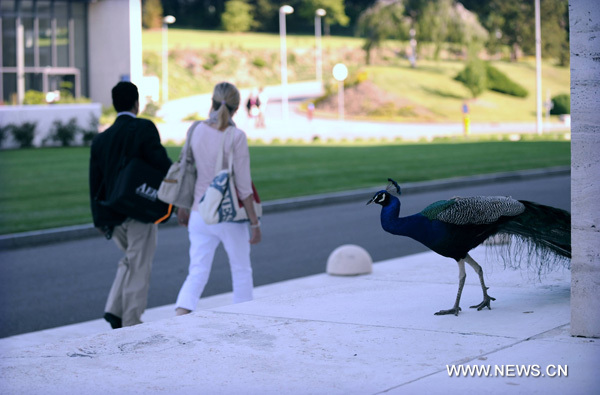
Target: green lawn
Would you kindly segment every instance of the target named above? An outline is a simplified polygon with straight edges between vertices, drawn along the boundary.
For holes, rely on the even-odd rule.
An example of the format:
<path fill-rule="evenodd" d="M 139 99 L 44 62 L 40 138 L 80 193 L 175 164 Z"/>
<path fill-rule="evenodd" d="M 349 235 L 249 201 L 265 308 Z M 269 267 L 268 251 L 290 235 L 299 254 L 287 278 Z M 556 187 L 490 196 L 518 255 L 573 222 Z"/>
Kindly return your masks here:
<path fill-rule="evenodd" d="M 169 50 L 184 49 L 201 50 L 210 49 L 221 50 L 234 48 L 255 50 L 259 49 L 280 50 L 280 38 L 278 34 L 256 33 L 232 33 L 220 31 L 209 31 L 169 28 L 168 33 Z M 323 36 L 322 41 L 323 49 L 348 48 L 360 49 L 364 42 L 362 38 L 348 37 Z M 143 51 L 150 51 L 158 53 L 162 53 L 162 30 L 143 30 L 142 37 Z M 287 48 L 315 48 L 315 35 L 293 35 L 287 34 Z"/>
<path fill-rule="evenodd" d="M 505 73 L 513 80 L 524 86 L 530 94 L 525 98 L 520 98 L 486 90 L 478 99 L 471 99 L 470 93 L 464 85 L 454 79 L 457 73 L 464 68 L 464 63 L 456 61 L 435 62 L 431 61 L 421 61 L 419 67 L 415 69 L 408 66 L 385 67 L 381 66 L 366 68 L 372 81 L 381 88 L 413 102 L 428 109 L 434 114 L 433 119 L 440 122 L 449 121 L 457 122 L 462 120 L 461 106 L 464 101 L 469 101 L 471 122 L 516 122 L 523 121 L 536 122 L 536 87 L 535 66 L 530 62 L 513 63 L 497 61 L 492 64 Z M 557 67 L 545 62 L 542 68 L 543 101 L 548 90 L 552 96 L 565 93 L 570 94 L 570 73 L 568 68 Z M 555 122 L 558 117 L 551 117 Z"/>
<path fill-rule="evenodd" d="M 395 178 L 399 183 L 525 169 L 531 169 L 570 164 L 570 143 L 566 141 L 534 141 L 506 142 L 462 142 L 415 144 L 370 143 L 366 144 L 251 145 L 252 168 L 253 178 L 263 201 L 368 187 L 379 188 L 385 185 L 388 177 Z M 15 233 L 91 222 L 88 192 L 88 171 L 89 147 L 23 149 L 0 152 L 0 167 L 3 186 L 0 190 L 0 234 Z M 180 147 L 168 147 L 169 156 L 176 159 L 179 155 Z"/>

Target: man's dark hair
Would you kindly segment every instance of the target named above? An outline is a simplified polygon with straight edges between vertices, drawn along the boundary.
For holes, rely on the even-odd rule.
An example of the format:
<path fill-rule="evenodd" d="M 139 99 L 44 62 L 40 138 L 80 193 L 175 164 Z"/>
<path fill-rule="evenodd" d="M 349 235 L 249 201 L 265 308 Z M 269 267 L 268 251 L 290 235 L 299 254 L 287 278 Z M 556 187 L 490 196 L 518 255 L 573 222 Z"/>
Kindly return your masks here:
<path fill-rule="evenodd" d="M 112 92 L 112 99 L 114 108 L 118 112 L 129 111 L 133 108 L 135 104 L 139 99 L 139 94 L 136 85 L 130 82 L 126 82 L 122 81 L 113 87 Z"/>

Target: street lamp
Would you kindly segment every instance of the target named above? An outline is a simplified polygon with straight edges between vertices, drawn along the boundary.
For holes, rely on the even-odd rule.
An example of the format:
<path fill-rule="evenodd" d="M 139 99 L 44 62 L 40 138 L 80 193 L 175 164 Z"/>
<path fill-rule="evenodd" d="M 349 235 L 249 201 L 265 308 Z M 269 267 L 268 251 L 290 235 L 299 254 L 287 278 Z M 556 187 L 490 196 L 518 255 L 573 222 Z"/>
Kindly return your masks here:
<path fill-rule="evenodd" d="M 163 23 L 162 27 L 163 37 L 162 66 L 163 97 L 163 102 L 168 102 L 168 25 L 174 23 L 176 19 L 173 15 L 168 15 L 163 18 Z"/>
<path fill-rule="evenodd" d="M 537 134 L 543 134 L 542 117 L 542 83 L 541 76 L 542 78 L 541 51 L 541 32 L 540 9 L 540 0 L 535 0 L 534 4 L 535 14 L 535 32 L 536 66 L 536 128 Z"/>
<path fill-rule="evenodd" d="M 333 74 L 334 78 L 338 81 L 338 108 L 339 120 L 344 121 L 344 81 L 348 75 L 348 70 L 346 66 L 341 63 L 337 63 L 333 68 Z"/>
<path fill-rule="evenodd" d="M 316 66 L 317 80 L 320 86 L 322 86 L 322 56 L 321 33 L 321 18 L 326 15 L 326 11 L 320 8 L 315 11 L 315 28 L 316 50 Z"/>
<path fill-rule="evenodd" d="M 285 15 L 293 13 L 294 9 L 288 5 L 283 5 L 279 10 L 280 43 L 281 51 L 281 69 L 282 91 L 282 113 L 283 119 L 287 121 L 289 118 L 288 98 L 287 85 L 287 60 L 286 37 L 286 24 Z"/>

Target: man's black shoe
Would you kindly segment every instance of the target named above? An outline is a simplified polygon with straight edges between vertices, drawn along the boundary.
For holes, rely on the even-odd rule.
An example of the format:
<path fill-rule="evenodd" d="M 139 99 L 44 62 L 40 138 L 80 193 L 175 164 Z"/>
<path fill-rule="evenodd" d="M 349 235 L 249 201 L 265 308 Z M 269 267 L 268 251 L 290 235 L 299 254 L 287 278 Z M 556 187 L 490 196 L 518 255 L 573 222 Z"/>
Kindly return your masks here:
<path fill-rule="evenodd" d="M 108 312 L 104 314 L 104 319 L 108 322 L 109 322 L 113 330 L 114 329 L 122 328 L 122 319 Z"/>

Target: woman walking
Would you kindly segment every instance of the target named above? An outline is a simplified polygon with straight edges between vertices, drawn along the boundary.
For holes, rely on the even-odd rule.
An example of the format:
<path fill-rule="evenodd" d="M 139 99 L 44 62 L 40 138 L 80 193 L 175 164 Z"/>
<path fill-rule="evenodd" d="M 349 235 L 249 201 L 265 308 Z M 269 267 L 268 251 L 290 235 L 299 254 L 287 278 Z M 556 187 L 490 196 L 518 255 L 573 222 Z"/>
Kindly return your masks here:
<path fill-rule="evenodd" d="M 177 214 L 179 223 L 188 227 L 190 246 L 190 256 L 189 273 L 178 295 L 176 306 L 177 315 L 187 314 L 194 310 L 208 280 L 216 248 L 222 242 L 228 256 L 231 270 L 233 290 L 233 302 L 238 303 L 253 300 L 253 282 L 250 258 L 250 244 L 255 244 L 261 241 L 260 223 L 253 206 L 253 193 L 250 169 L 250 158 L 246 135 L 242 130 L 238 129 L 232 119 L 240 105 L 240 93 L 234 85 L 223 81 L 215 86 L 208 120 L 197 124 L 188 143 L 191 147 L 197 170 L 197 177 L 194 193 L 194 204 L 190 211 L 180 208 Z M 229 154 L 233 149 L 233 169 L 238 194 L 248 215 L 251 224 L 232 222 L 223 222 L 209 225 L 204 222 L 198 208 L 199 202 L 216 174 L 215 163 L 222 146 L 223 148 L 223 161 L 221 169 L 228 167 Z M 226 137 L 224 146 L 221 141 Z"/>

